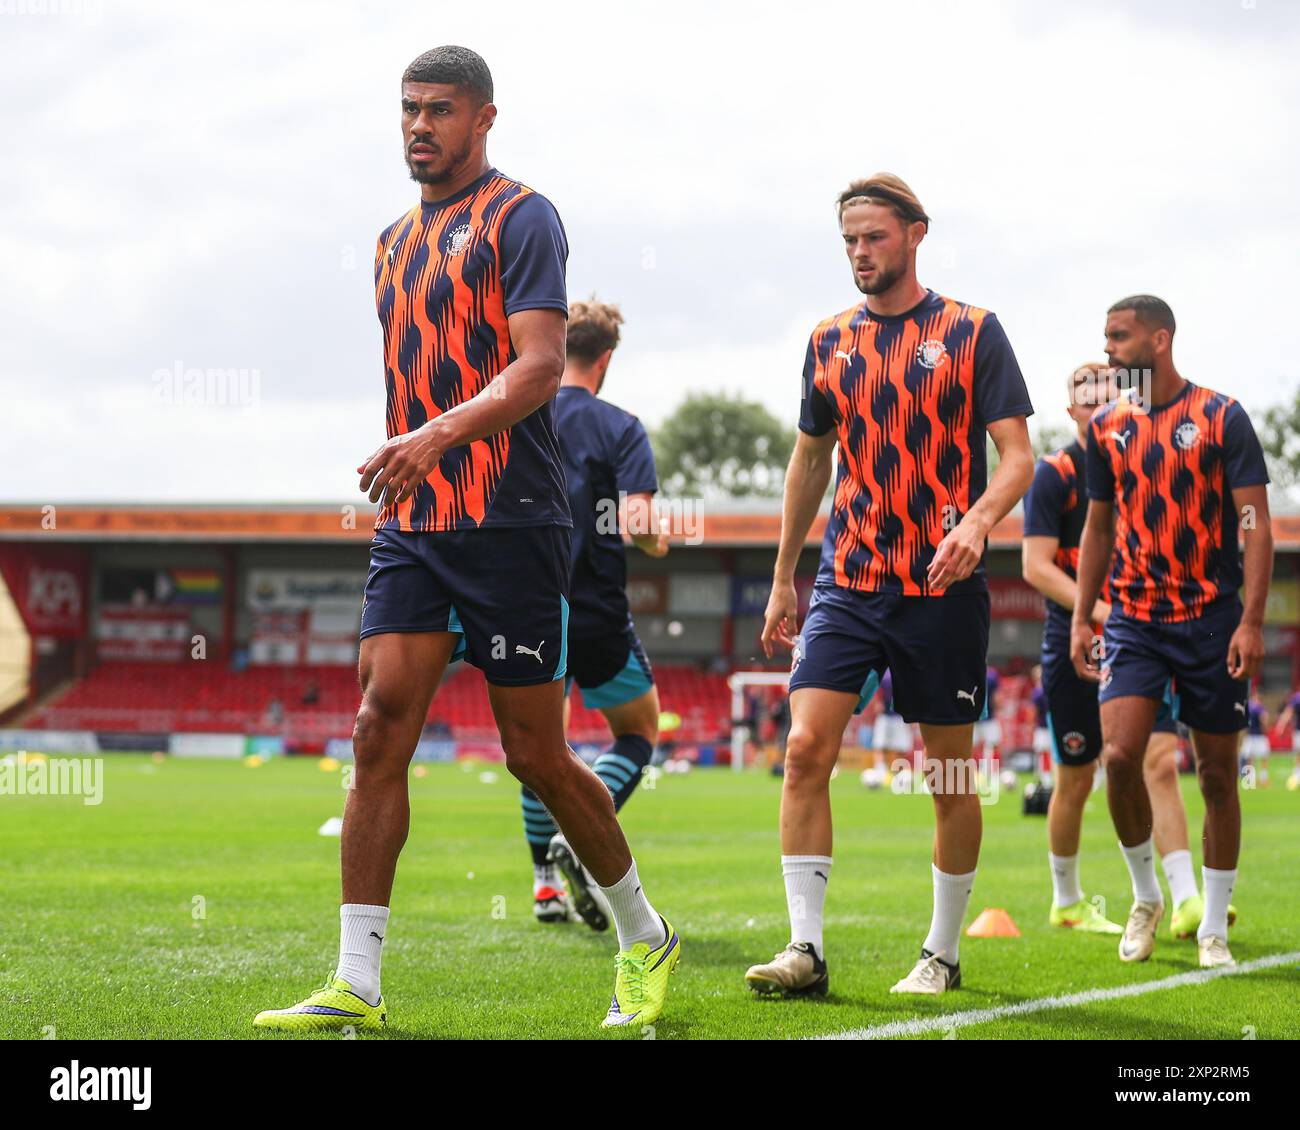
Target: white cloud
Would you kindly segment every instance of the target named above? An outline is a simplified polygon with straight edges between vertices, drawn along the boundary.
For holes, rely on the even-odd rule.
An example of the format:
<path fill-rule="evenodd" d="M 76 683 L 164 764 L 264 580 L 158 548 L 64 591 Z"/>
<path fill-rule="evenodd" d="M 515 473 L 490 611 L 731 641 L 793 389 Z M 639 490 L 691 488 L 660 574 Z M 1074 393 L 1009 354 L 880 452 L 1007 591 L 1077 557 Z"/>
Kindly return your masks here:
<path fill-rule="evenodd" d="M 658 5 L 651 9 L 511 3 L 480 14 L 381 4 L 171 6 L 106 2 L 83 17 L 0 16 L 0 193 L 0 394 L 5 401 L 6 496 L 24 498 L 350 498 L 356 454 L 370 450 L 382 417 L 382 383 L 368 269 L 376 233 L 415 199 L 401 163 L 395 100 L 401 66 L 435 41 L 469 43 L 493 66 L 501 114 L 488 151 L 495 162 L 553 198 L 570 231 L 570 290 L 621 301 L 629 321 L 609 395 L 654 422 L 689 388 L 744 389 L 793 422 L 804 339 L 815 320 L 856 301 L 834 228 L 831 200 L 850 177 L 887 167 L 911 180 L 936 220 L 920 260 L 923 283 L 998 312 L 1016 348 L 1042 418 L 1057 420 L 1061 373 L 1098 351 L 1105 307 L 1118 295 L 1146 289 L 1167 297 L 1180 318 L 1177 354 L 1184 374 L 1261 406 L 1295 385 L 1298 338 L 1289 289 L 1300 228 L 1295 135 L 1297 17 L 1282 6 L 1189 5 L 949 4 Z M 258 368 L 265 396 L 254 419 L 218 407 L 186 417 L 132 410 L 155 368 L 183 365 Z"/>

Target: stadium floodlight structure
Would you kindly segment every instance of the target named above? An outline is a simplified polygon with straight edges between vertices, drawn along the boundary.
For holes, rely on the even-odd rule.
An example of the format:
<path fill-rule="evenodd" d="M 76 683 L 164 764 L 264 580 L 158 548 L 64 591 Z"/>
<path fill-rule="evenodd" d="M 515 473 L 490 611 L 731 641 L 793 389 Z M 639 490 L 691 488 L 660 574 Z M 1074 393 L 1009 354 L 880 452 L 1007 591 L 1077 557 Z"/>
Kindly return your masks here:
<path fill-rule="evenodd" d="M 731 691 L 731 750 L 733 771 L 741 771 L 744 767 L 744 748 L 750 730 L 745 722 L 745 692 L 749 687 L 778 685 L 787 688 L 790 677 L 790 672 L 762 671 L 738 671 L 729 676 L 727 681 Z"/>

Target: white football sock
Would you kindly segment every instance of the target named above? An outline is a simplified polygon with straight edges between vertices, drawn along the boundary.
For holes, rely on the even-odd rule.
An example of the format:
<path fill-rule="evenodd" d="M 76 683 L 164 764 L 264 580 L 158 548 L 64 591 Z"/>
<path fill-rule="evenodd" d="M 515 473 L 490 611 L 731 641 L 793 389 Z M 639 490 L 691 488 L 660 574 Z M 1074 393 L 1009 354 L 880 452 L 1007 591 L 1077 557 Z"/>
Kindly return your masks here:
<path fill-rule="evenodd" d="M 1228 934 L 1227 913 L 1238 870 L 1217 870 L 1202 866 L 1204 890 L 1204 910 L 1202 920 L 1197 932 L 1198 940 L 1213 935 L 1226 939 Z"/>
<path fill-rule="evenodd" d="M 934 898 L 932 921 L 923 948 L 950 964 L 957 964 L 961 928 L 973 887 L 975 871 L 964 874 L 949 874 L 942 872 L 932 863 Z"/>
<path fill-rule="evenodd" d="M 1147 841 L 1131 847 L 1120 846 L 1130 873 L 1135 901 L 1147 903 L 1162 904 L 1163 900 L 1155 871 L 1153 839 L 1149 837 Z"/>
<path fill-rule="evenodd" d="M 560 891 L 562 887 L 557 868 L 553 864 L 547 863 L 545 864 L 534 864 L 534 881 L 533 886 L 534 896 L 543 887 L 548 887 Z"/>
<path fill-rule="evenodd" d="M 349 982 L 354 993 L 371 1004 L 377 1004 L 380 997 L 380 977 L 383 939 L 386 935 L 389 912 L 389 907 L 360 904 L 343 904 L 340 909 L 341 919 L 340 952 L 335 976 Z"/>
<path fill-rule="evenodd" d="M 620 951 L 626 951 L 639 942 L 646 942 L 653 948 L 663 945 L 665 929 L 660 917 L 645 897 L 638 876 L 634 859 L 628 871 L 614 886 L 600 888 L 609 902 L 616 929 Z"/>
<path fill-rule="evenodd" d="M 819 957 L 823 957 L 823 929 L 824 905 L 832 861 L 831 857 L 815 855 L 783 855 L 781 859 L 791 930 L 791 942 L 807 942 L 813 945 Z"/>
<path fill-rule="evenodd" d="M 1068 856 L 1059 856 L 1049 852 L 1049 863 L 1052 874 L 1054 897 L 1054 906 L 1061 908 L 1072 906 L 1082 900 L 1083 896 L 1079 883 L 1078 872 L 1078 855 Z"/>
<path fill-rule="evenodd" d="M 1190 850 L 1183 849 L 1178 851 L 1171 852 L 1162 857 L 1162 865 L 1170 890 L 1172 903 L 1176 907 L 1188 898 L 1194 897 L 1198 894 Z"/>

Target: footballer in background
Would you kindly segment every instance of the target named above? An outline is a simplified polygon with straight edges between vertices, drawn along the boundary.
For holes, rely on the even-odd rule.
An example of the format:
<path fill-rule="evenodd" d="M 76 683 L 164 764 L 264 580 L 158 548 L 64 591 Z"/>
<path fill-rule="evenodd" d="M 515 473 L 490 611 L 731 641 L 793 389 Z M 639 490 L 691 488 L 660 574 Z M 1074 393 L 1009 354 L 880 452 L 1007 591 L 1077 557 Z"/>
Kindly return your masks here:
<path fill-rule="evenodd" d="M 1253 785 L 1267 786 L 1270 780 L 1268 763 L 1271 752 L 1271 747 L 1268 736 L 1269 719 L 1267 710 L 1257 696 L 1257 688 L 1252 688 L 1248 709 L 1247 730 L 1242 739 L 1240 762 L 1240 769 L 1244 778 L 1247 773 L 1254 773 Z"/>
<path fill-rule="evenodd" d="M 873 757 L 874 767 L 882 772 L 883 783 L 889 784 L 901 761 L 910 769 L 915 742 L 912 728 L 897 711 L 894 701 L 892 673 L 886 670 L 882 676 L 877 694 L 880 702 L 880 710 L 871 728 L 871 750 Z"/>
<path fill-rule="evenodd" d="M 1032 736 L 1032 750 L 1035 760 L 1035 772 L 1040 780 L 1051 781 L 1052 749 L 1052 738 L 1049 726 L 1048 709 L 1046 693 L 1043 683 L 1043 669 L 1040 661 L 1031 668 L 1031 684 L 1030 703 L 1034 712 L 1034 726 Z"/>
<path fill-rule="evenodd" d="M 1141 387 L 1098 409 L 1088 424 L 1086 470 L 1089 505 L 1079 553 L 1077 595 L 1071 623 L 1071 659 L 1079 676 L 1098 682 L 1109 807 L 1133 885 L 1133 902 L 1118 954 L 1123 962 L 1147 960 L 1165 909 L 1154 870 L 1153 813 L 1142 765 L 1157 713 L 1166 699 L 1191 733 L 1205 808 L 1203 868 L 1204 910 L 1197 932 L 1199 964 L 1206 969 L 1236 964 L 1227 945 L 1231 895 L 1237 880 L 1241 835 L 1238 759 L 1240 733 L 1247 725 L 1250 681 L 1258 676 L 1264 658 L 1263 617 L 1274 560 L 1264 456 L 1248 415 L 1235 399 L 1184 379 L 1171 357 L 1176 321 L 1168 303 L 1153 295 L 1134 295 L 1112 304 L 1104 324 L 1108 362 L 1128 375 L 1142 374 Z M 1091 616 L 1108 575 L 1111 605 L 1098 654 Z"/>
<path fill-rule="evenodd" d="M 1003 735 L 1000 721 L 997 717 L 997 695 L 1001 682 L 1001 675 L 993 664 L 988 664 L 986 671 L 986 683 L 984 717 L 975 723 L 973 733 L 973 745 L 979 759 L 983 765 L 988 766 L 994 758 L 999 756 Z"/>
<path fill-rule="evenodd" d="M 635 630 L 626 593 L 627 575 L 623 530 L 642 553 L 661 558 L 669 552 L 668 532 L 654 516 L 657 475 L 649 438 L 640 420 L 600 397 L 623 321 L 619 308 L 593 298 L 571 304 L 567 329 L 565 369 L 554 407 L 573 523 L 565 711 L 567 731 L 572 688 L 576 684 L 584 705 L 602 712 L 614 741 L 591 766 L 610 791 L 616 812 L 628 801 L 650 763 L 658 740 L 660 704 L 650 664 Z M 576 915 L 597 931 L 607 929 L 610 911 L 605 897 L 535 794 L 525 784 L 521 791 L 524 827 L 534 866 L 534 916 L 540 922 L 561 922 Z"/>
<path fill-rule="evenodd" d="M 1097 408 L 1113 401 L 1117 393 L 1113 373 L 1104 364 L 1088 363 L 1077 367 L 1067 380 L 1067 411 L 1078 432 L 1073 443 L 1040 459 L 1024 507 L 1023 576 L 1045 599 L 1046 608 L 1041 657 L 1041 699 L 1047 738 L 1055 767 L 1055 781 L 1048 809 L 1049 865 L 1054 893 L 1048 923 L 1083 933 L 1117 935 L 1123 932 L 1081 888 L 1078 853 L 1084 807 L 1092 790 L 1103 746 L 1097 684 L 1078 675 L 1070 660 L 1070 621 L 1076 599 L 1079 544 L 1087 513 L 1085 462 L 1088 423 Z M 1203 904 L 1197 887 L 1189 845 L 1186 814 L 1178 781 L 1176 724 L 1169 707 L 1163 704 L 1147 746 L 1142 770 L 1153 813 L 1153 834 L 1174 907 L 1169 929 L 1175 938 L 1191 937 L 1200 925 Z M 1089 617 L 1095 625 L 1104 624 L 1111 613 L 1111 603 L 1099 598 Z"/>
<path fill-rule="evenodd" d="M 1292 772 L 1287 781 L 1287 789 L 1293 791 L 1300 790 L 1300 689 L 1288 696 L 1275 724 L 1275 733 L 1285 734 L 1289 727 L 1291 734 L 1291 749 L 1295 755 L 1295 759 Z"/>

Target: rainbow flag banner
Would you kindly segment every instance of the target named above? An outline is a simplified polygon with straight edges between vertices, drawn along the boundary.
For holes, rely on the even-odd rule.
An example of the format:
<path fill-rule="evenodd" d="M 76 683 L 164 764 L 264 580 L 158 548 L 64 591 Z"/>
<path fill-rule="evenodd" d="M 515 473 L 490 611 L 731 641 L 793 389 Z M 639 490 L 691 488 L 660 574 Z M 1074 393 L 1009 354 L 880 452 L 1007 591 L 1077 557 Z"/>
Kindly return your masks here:
<path fill-rule="evenodd" d="M 196 604 L 207 603 L 219 603 L 222 596 L 222 579 L 219 570 L 202 568 L 180 569 L 174 568 L 168 571 L 171 589 L 170 598 L 171 602 Z"/>

